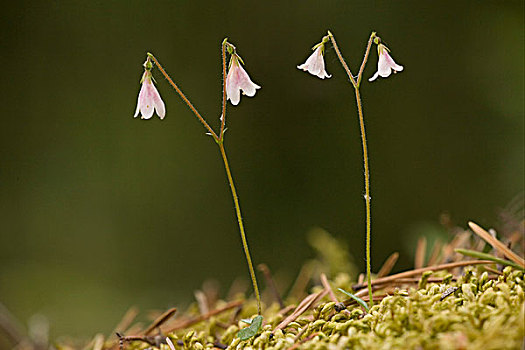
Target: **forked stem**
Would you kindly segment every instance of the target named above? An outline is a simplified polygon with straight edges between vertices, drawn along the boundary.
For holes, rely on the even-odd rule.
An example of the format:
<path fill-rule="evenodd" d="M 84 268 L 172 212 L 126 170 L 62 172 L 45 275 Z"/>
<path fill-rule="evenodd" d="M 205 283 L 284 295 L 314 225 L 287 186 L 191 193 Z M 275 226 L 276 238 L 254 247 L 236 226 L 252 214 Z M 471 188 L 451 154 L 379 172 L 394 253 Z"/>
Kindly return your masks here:
<path fill-rule="evenodd" d="M 257 302 L 258 314 L 261 315 L 261 306 L 260 295 L 254 269 L 249 251 L 241 213 L 239 201 L 224 146 L 224 137 L 226 117 L 226 52 L 227 38 L 222 42 L 222 67 L 223 83 L 222 106 L 220 133 L 217 135 L 208 123 L 204 119 L 197 110 L 191 103 L 180 89 L 162 67 L 157 59 L 150 53 L 147 54 L 155 63 L 163 75 L 207 130 L 209 134 L 213 137 L 219 148 L 226 172 L 234 203 L 238 223 L 243 247 L 247 262 Z"/>
<path fill-rule="evenodd" d="M 354 78 L 339 49 L 332 33 L 329 30 L 328 34 L 338 57 L 350 80 L 354 88 L 359 120 L 362 145 L 364 166 L 365 194 L 366 220 L 366 269 L 370 308 L 373 306 L 373 292 L 371 282 L 371 211 L 370 180 L 370 176 L 368 158 L 368 152 L 365 127 L 362 104 L 359 90 L 359 86 L 361 81 L 364 68 L 366 64 L 371 46 L 376 33 L 372 31 L 365 53 L 357 78 Z"/>

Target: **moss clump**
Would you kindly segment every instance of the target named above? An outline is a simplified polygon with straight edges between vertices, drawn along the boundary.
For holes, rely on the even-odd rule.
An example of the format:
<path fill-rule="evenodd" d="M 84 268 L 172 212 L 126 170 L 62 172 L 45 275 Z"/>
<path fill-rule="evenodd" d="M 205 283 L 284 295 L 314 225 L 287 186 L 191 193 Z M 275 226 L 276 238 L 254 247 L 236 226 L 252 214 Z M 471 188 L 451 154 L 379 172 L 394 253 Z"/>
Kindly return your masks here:
<path fill-rule="evenodd" d="M 470 260 L 455 252 L 459 249 L 483 249 L 483 242 L 475 237 L 468 241 L 466 231 L 462 239 L 454 239 L 442 248 L 441 254 L 432 256 L 430 266 L 388 275 L 393 263 L 388 260 L 380 271 L 384 272 L 374 280 L 374 306 L 368 311 L 343 293 L 337 294 L 332 292 L 340 288 L 364 299 L 368 293 L 361 277 L 355 276 L 355 270 L 343 245 L 339 244 L 322 231 L 311 243 L 318 248 L 319 258 L 306 263 L 285 300 L 281 300 L 268 271 L 264 274 L 268 278 L 266 300 L 275 299 L 263 308 L 264 325 L 256 335 L 246 340 L 239 339 L 238 331 L 247 326 L 243 319 L 253 319 L 257 314 L 257 303 L 255 299 L 245 300 L 243 291 L 231 287 L 229 301 L 217 300 L 218 290 L 207 288 L 197 292 L 196 302 L 185 313 L 178 313 L 173 319 L 174 308 L 159 316 L 149 327 L 133 323 L 134 317 L 124 317 L 117 328 L 120 338 L 112 335 L 105 339 L 101 334 L 83 349 L 103 350 L 132 349 L 189 350 L 212 349 L 283 350 L 306 349 L 313 350 L 368 349 L 522 349 L 525 333 L 525 292 L 524 271 L 520 258 L 516 258 L 515 266 L 501 267 L 511 262 L 484 254 L 481 260 Z M 55 346 L 60 350 L 78 349 L 62 343 Z M 306 285 L 312 281 L 315 285 L 306 297 Z M 166 337 L 174 344 L 167 345 Z M 330 282 L 325 274 L 333 276 Z M 524 255 L 518 245 L 519 255 Z"/>
<path fill-rule="evenodd" d="M 235 335 L 242 325 L 238 320 L 224 329 L 220 327 L 232 319 L 232 311 L 192 326 L 192 330 L 180 329 L 169 334 L 177 349 L 265 349 L 269 350 L 294 349 L 491 349 L 521 349 L 524 335 L 524 313 L 525 287 L 523 271 L 507 267 L 500 276 L 490 276 L 480 268 L 476 269 L 470 268 L 457 280 L 438 283 L 428 283 L 422 288 L 398 289 L 390 295 L 386 296 L 367 313 L 355 305 L 339 312 L 335 302 L 324 299 L 314 308 L 304 313 L 281 330 L 274 330 L 286 315 L 279 311 L 276 304 L 266 308 L 264 330 L 252 338 L 243 342 Z M 239 318 L 254 316 L 255 301 L 245 303 Z M 145 344 L 135 342 L 130 348 L 146 348 Z M 168 350 L 167 345 L 161 344 L 160 349 Z"/>

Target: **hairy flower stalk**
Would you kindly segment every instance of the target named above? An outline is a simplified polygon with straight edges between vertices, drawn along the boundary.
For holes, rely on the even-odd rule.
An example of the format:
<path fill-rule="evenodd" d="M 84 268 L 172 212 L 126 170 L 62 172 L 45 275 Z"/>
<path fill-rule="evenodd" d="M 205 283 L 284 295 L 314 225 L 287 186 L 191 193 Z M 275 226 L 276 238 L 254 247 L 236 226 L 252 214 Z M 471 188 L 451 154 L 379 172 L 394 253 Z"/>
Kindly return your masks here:
<path fill-rule="evenodd" d="M 159 62 L 152 54 L 148 53 L 148 57 L 155 63 L 161 72 L 175 90 L 192 111 L 207 131 L 207 134 L 211 136 L 218 145 L 225 169 L 232 195 L 243 247 L 257 301 L 258 314 L 261 315 L 261 308 L 260 295 L 254 269 L 248 247 L 248 244 L 242 218 L 241 209 L 232 174 L 227 157 L 224 142 L 226 118 L 226 101 L 230 100 L 233 105 L 237 105 L 240 101 L 240 95 L 241 91 L 248 96 L 255 96 L 256 90 L 261 87 L 252 82 L 250 78 L 241 65 L 242 59 L 237 54 L 234 46 L 225 39 L 222 44 L 223 89 L 223 95 L 220 132 L 217 134 L 205 120 L 180 89 L 162 67 Z M 226 64 L 226 50 L 231 56 L 229 70 L 227 73 Z"/>
<path fill-rule="evenodd" d="M 364 119 L 362 104 L 359 90 L 364 70 L 372 43 L 377 43 L 379 56 L 378 72 L 369 81 L 375 80 L 379 76 L 386 77 L 390 75 L 391 71 L 400 71 L 404 68 L 396 64 L 388 54 L 388 50 L 385 46 L 381 44 L 380 38 L 376 36 L 375 32 L 371 33 L 362 63 L 359 70 L 357 77 L 354 76 L 345 61 L 332 34 L 329 30 L 327 34 L 320 43 L 313 47 L 314 53 L 308 58 L 306 62 L 297 67 L 321 78 L 330 77 L 326 72 L 324 66 L 324 44 L 331 41 L 338 58 L 354 88 L 360 128 L 363 153 L 365 191 L 364 200 L 365 198 L 366 219 L 366 269 L 369 300 L 370 308 L 373 304 L 373 294 L 371 282 L 371 255 L 370 251 L 371 243 L 371 206 L 370 183 L 370 174 L 368 156 L 368 151 Z"/>
<path fill-rule="evenodd" d="M 378 44 L 379 61 L 378 66 L 378 71 L 370 81 L 373 81 L 379 75 L 383 77 L 389 77 L 391 70 L 400 71 L 404 68 L 396 64 L 388 54 L 388 50 L 385 46 L 381 44 L 381 39 L 377 36 L 375 32 L 371 33 L 360 69 L 357 78 L 354 77 L 343 58 L 332 33 L 328 32 L 328 34 L 338 57 L 350 80 L 354 88 L 355 96 L 357 105 L 360 128 L 363 153 L 364 171 L 365 193 L 364 197 L 365 201 L 366 217 L 366 253 L 367 283 L 369 298 L 369 305 L 373 307 L 373 292 L 371 282 L 371 208 L 370 181 L 370 174 L 368 158 L 368 151 L 363 111 L 359 88 L 362 79 L 364 68 L 367 62 L 372 43 Z"/>
<path fill-rule="evenodd" d="M 368 159 L 368 151 L 362 104 L 359 89 L 360 83 L 369 52 L 372 42 L 375 37 L 375 32 L 372 33 L 370 37 L 362 64 L 357 78 L 354 77 L 342 56 L 334 37 L 331 32 L 327 33 L 333 45 L 337 55 L 351 82 L 354 88 L 354 89 L 358 111 L 358 115 L 360 127 L 363 154 L 364 170 L 365 193 L 366 227 L 366 270 L 369 299 L 369 304 L 371 308 L 373 305 L 373 292 L 371 282 L 371 255 L 370 251 L 371 243 L 371 210 L 370 179 L 370 175 Z"/>
<path fill-rule="evenodd" d="M 246 258 L 257 302 L 258 314 L 261 315 L 261 308 L 260 295 L 256 277 L 252 262 L 251 255 L 250 255 L 239 202 L 236 190 L 224 147 L 224 137 L 226 118 L 226 98 L 230 99 L 233 105 L 237 105 L 240 98 L 240 90 L 242 89 L 245 94 L 249 96 L 255 96 L 255 91 L 261 87 L 253 83 L 246 72 L 238 62 L 243 60 L 236 54 L 236 48 L 225 39 L 222 45 L 223 85 L 223 96 L 220 133 L 218 143 L 230 186 L 236 212 L 242 243 Z M 229 70 L 225 78 L 226 68 L 226 49 L 231 55 Z"/>

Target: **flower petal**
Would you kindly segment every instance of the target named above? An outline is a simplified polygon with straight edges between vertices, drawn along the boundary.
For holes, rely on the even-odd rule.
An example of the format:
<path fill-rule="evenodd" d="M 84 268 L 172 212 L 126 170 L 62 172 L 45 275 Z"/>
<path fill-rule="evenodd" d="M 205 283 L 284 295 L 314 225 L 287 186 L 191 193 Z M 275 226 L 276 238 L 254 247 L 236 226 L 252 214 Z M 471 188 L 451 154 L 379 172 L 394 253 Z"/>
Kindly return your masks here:
<path fill-rule="evenodd" d="M 228 73 L 226 80 L 226 89 L 227 99 L 229 99 L 233 105 L 237 105 L 239 103 L 240 99 L 240 92 L 234 81 L 234 69 L 235 63 L 232 63 L 232 65 Z"/>
<path fill-rule="evenodd" d="M 322 79 L 326 77 L 330 78 L 332 76 L 326 73 L 324 59 L 322 50 L 322 46 L 318 46 L 314 51 L 307 59 L 304 64 L 297 66 L 298 69 L 302 69 L 303 71 L 307 71 L 311 74 L 317 76 Z"/>
<path fill-rule="evenodd" d="M 391 70 L 390 63 L 385 55 L 384 50 L 380 55 L 378 62 L 378 72 L 381 77 L 387 77 L 391 74 Z"/>
<path fill-rule="evenodd" d="M 257 84 L 253 83 L 247 73 L 243 68 L 243 67 L 239 66 L 239 72 L 241 76 L 240 82 L 239 86 L 242 90 L 244 94 L 250 97 L 254 96 L 256 92 L 256 90 L 260 88 Z"/>
<path fill-rule="evenodd" d="M 388 52 L 388 48 L 382 44 L 378 44 L 378 52 L 379 56 L 378 63 L 378 67 L 377 71 L 372 78 L 369 79 L 369 81 L 373 81 L 379 76 L 385 78 L 391 75 L 392 71 L 397 72 L 403 70 L 403 66 L 397 65 Z"/>
<path fill-rule="evenodd" d="M 159 98 L 159 99 L 155 101 L 155 109 L 157 114 L 161 120 L 164 119 L 166 111 L 164 102 L 160 99 L 160 95 Z"/>
<path fill-rule="evenodd" d="M 136 112 L 135 110 L 134 118 L 135 118 L 139 115 L 140 107 L 140 94 L 137 102 Z"/>
<path fill-rule="evenodd" d="M 250 81 L 243 84 L 243 86 L 241 88 L 243 92 L 243 94 L 252 98 L 255 94 L 257 92 L 255 91 L 261 87 L 257 85 Z"/>
<path fill-rule="evenodd" d="M 159 93 L 155 86 L 151 82 L 150 89 L 151 97 L 151 101 L 155 109 L 158 116 L 162 119 L 164 118 L 166 112 L 164 103 L 161 98 Z"/>
<path fill-rule="evenodd" d="M 154 112 L 154 108 L 152 104 L 148 103 L 147 103 L 141 107 L 141 112 L 142 116 L 141 119 L 149 119 L 153 116 Z"/>
<path fill-rule="evenodd" d="M 240 101 L 240 90 L 234 90 L 228 97 L 228 98 L 231 102 L 234 105 L 238 105 Z"/>
<path fill-rule="evenodd" d="M 377 72 L 370 78 L 369 79 L 370 83 L 371 82 L 375 80 L 376 80 L 379 75 L 379 72 Z"/>
<path fill-rule="evenodd" d="M 402 71 L 404 67 L 397 64 L 396 63 L 387 51 L 385 49 L 384 54 L 384 56 L 386 61 L 390 67 L 392 69 L 396 71 Z"/>
<path fill-rule="evenodd" d="M 247 73 L 238 61 L 237 57 L 233 56 L 231 66 L 226 79 L 226 89 L 227 99 L 229 99 L 233 105 L 237 105 L 240 101 L 240 91 L 242 90 L 244 94 L 251 97 L 255 95 L 256 90 L 260 88 L 257 84 L 253 83 Z"/>
<path fill-rule="evenodd" d="M 403 71 L 404 67 L 395 63 L 394 61 L 393 64 L 391 67 L 394 71 L 398 72 Z"/>

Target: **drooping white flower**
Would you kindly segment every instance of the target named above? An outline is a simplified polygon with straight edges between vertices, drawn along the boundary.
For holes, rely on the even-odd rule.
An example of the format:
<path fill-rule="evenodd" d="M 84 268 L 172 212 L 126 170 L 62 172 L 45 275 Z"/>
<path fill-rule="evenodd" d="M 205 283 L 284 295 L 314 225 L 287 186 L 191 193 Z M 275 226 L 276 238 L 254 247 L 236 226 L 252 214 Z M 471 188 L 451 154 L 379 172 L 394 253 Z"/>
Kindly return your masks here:
<path fill-rule="evenodd" d="M 248 74 L 244 69 L 239 61 L 237 54 L 233 54 L 231 58 L 230 67 L 226 79 L 226 89 L 227 99 L 229 99 L 233 105 L 237 105 L 240 101 L 240 91 L 242 90 L 243 94 L 252 98 L 255 94 L 257 89 L 262 88 L 256 84 L 252 82 Z"/>
<path fill-rule="evenodd" d="M 378 53 L 379 57 L 378 62 L 378 69 L 376 73 L 369 79 L 370 82 L 375 80 L 379 76 L 384 78 L 389 77 L 393 70 L 394 73 L 399 72 L 403 70 L 403 66 L 396 64 L 392 57 L 390 56 L 389 52 L 390 50 L 384 45 L 380 43 L 378 46 Z"/>
<path fill-rule="evenodd" d="M 315 49 L 313 53 L 307 59 L 304 64 L 297 66 L 297 68 L 302 70 L 307 71 L 311 74 L 317 76 L 322 79 L 332 77 L 327 73 L 325 69 L 324 57 L 324 45 L 318 45 Z"/>
<path fill-rule="evenodd" d="M 155 110 L 161 121 L 164 117 L 166 112 L 165 105 L 152 81 L 152 74 L 150 70 L 146 69 L 144 73 L 141 81 L 142 85 L 138 98 L 136 111 L 134 117 L 138 116 L 140 111 L 141 119 L 150 119 L 153 115 Z"/>

